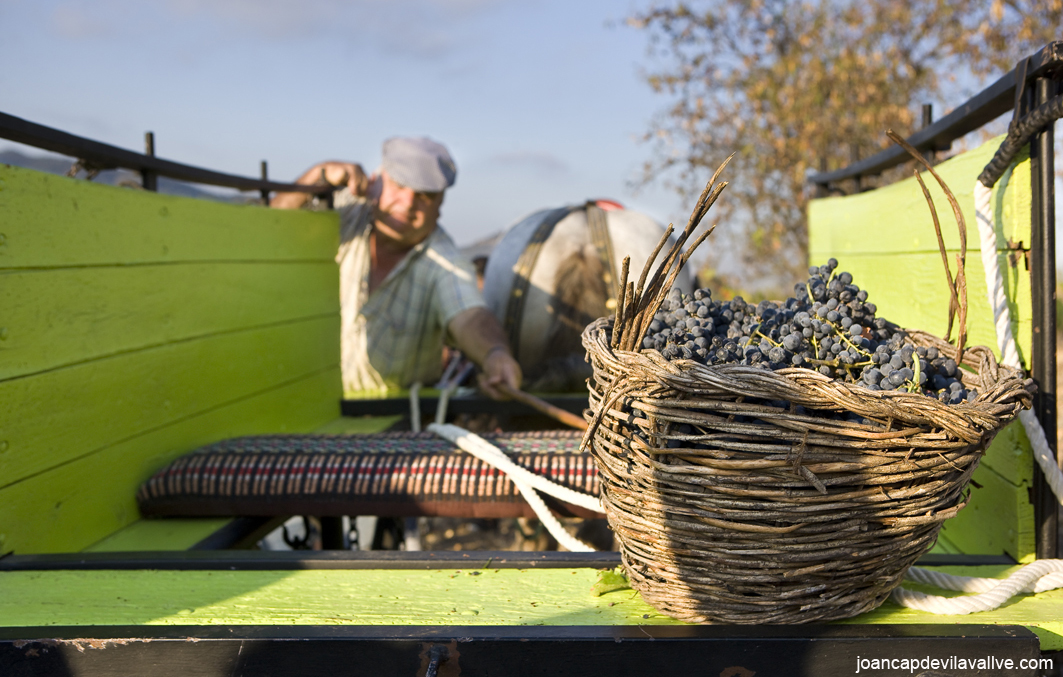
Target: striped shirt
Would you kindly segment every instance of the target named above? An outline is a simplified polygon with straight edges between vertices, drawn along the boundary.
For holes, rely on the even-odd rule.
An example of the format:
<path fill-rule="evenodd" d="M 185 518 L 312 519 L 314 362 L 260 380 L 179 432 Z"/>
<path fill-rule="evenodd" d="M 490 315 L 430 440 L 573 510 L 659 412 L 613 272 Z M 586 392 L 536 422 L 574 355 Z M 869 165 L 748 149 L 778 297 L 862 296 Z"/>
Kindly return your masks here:
<path fill-rule="evenodd" d="M 462 256 L 449 236 L 438 225 L 428 238 L 410 250 L 377 288 L 369 293 L 370 243 L 373 206 L 363 199 L 355 199 L 340 210 L 341 242 L 336 260 L 340 266 L 341 352 L 344 393 L 348 395 L 361 391 L 379 391 L 407 387 L 415 382 L 433 383 L 442 373 L 442 346 L 448 338 L 446 329 L 451 320 L 463 311 L 486 305 L 477 286 L 474 268 Z"/>

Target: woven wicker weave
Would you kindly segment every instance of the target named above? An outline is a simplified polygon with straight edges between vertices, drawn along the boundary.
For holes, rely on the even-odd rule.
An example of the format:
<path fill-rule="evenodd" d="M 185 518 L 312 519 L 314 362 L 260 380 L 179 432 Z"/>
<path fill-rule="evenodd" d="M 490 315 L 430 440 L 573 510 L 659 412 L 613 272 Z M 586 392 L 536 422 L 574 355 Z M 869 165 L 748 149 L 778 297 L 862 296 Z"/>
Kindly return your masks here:
<path fill-rule="evenodd" d="M 689 622 L 796 623 L 846 618 L 877 607 L 900 582 L 907 568 L 932 546 L 942 523 L 966 505 L 965 486 L 993 436 L 1031 400 L 1029 383 L 1017 371 L 998 365 L 990 349 L 969 347 L 963 359 L 965 386 L 979 388 L 975 402 L 949 406 L 919 393 L 871 390 L 833 380 L 808 369 L 769 370 L 738 365 L 707 366 L 691 361 L 666 362 L 657 351 L 630 352 L 611 347 L 611 320 L 601 319 L 587 328 L 582 337 L 595 371 L 590 384 L 591 424 L 586 441 L 598 465 L 602 499 L 633 587 L 659 611 Z M 956 348 L 926 333 L 909 331 L 912 343 L 952 351 Z M 846 421 L 849 412 L 870 420 L 870 425 Z M 677 431 L 684 423 L 693 431 L 685 435 Z"/>

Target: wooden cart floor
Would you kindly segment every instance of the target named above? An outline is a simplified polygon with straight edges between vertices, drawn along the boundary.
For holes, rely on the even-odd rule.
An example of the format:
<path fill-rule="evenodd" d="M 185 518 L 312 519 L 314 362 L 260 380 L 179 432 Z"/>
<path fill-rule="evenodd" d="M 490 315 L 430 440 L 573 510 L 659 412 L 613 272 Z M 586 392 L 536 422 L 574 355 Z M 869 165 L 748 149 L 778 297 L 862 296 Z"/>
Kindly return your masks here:
<path fill-rule="evenodd" d="M 630 589 L 596 596 L 591 592 L 599 573 L 593 568 L 499 569 L 485 568 L 426 570 L 362 569 L 234 571 L 216 570 L 65 570 L 0 572 L 0 626 L 273 625 L 486 626 L 553 625 L 682 625 L 677 621 L 659 614 Z M 938 616 L 906 609 L 888 602 L 878 609 L 842 623 L 851 624 L 990 624 L 1027 626 L 1039 636 L 1042 651 L 1063 650 L 1063 594 L 1062 590 L 1017 597 L 996 611 L 964 616 Z M 983 565 L 934 567 L 949 573 L 1003 578 L 1017 567 Z M 914 589 L 949 595 L 924 587 L 907 584 Z"/>

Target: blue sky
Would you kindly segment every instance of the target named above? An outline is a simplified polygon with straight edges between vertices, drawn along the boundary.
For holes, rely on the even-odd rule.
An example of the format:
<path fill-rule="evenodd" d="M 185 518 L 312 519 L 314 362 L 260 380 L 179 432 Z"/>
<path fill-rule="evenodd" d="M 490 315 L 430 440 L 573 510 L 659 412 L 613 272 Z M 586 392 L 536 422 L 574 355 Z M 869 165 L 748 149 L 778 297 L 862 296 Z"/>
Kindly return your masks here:
<path fill-rule="evenodd" d="M 0 70 L 0 111 L 129 149 L 142 150 L 144 131 L 154 130 L 158 156 L 227 172 L 256 176 L 260 159 L 268 160 L 272 179 L 291 180 L 316 161 L 330 157 L 360 161 L 370 170 L 379 163 L 381 141 L 392 135 L 428 135 L 447 144 L 460 167 L 457 184 L 448 194 L 442 221 L 461 245 L 500 230 L 532 211 L 595 197 L 612 197 L 661 221 L 684 220 L 688 207 L 662 186 L 633 190 L 651 148 L 637 140 L 666 101 L 644 85 L 639 72 L 647 66 L 646 35 L 625 25 L 624 18 L 644 4 L 619 0 L 300 0 L 0 0 L 0 39 L 8 66 Z"/>
<path fill-rule="evenodd" d="M 155 131 L 157 154 L 168 159 L 237 174 L 258 176 L 260 159 L 269 161 L 271 179 L 292 180 L 317 160 L 332 158 L 359 161 L 370 171 L 378 165 L 381 141 L 392 135 L 428 135 L 448 145 L 460 168 L 456 186 L 448 192 L 442 222 L 461 245 L 503 230 L 532 211 L 598 197 L 614 198 L 663 222 L 685 223 L 690 206 L 662 185 L 636 187 L 652 148 L 638 140 L 668 100 L 652 93 L 640 74 L 655 67 L 647 53 L 647 34 L 627 26 L 624 19 L 653 0 L 63 0 L 0 0 L 0 43 L 6 66 L 0 70 L 0 111 L 126 148 L 142 151 L 144 131 Z"/>

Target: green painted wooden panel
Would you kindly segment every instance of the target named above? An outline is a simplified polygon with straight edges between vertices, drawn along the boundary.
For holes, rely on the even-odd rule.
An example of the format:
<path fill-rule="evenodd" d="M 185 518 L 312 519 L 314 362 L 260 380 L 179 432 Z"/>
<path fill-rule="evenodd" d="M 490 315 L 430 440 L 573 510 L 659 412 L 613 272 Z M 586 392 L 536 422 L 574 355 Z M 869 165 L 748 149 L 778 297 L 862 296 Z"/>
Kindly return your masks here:
<path fill-rule="evenodd" d="M 1036 538 L 1034 524 L 1034 511 L 1029 499 L 1029 483 L 1015 486 L 986 465 L 979 465 L 972 478 L 980 487 L 971 489 L 970 501 L 957 517 L 946 521 L 942 529 L 942 535 L 966 553 L 993 554 L 1006 554 L 1021 562 L 1034 561 L 1036 551 Z"/>
<path fill-rule="evenodd" d="M 0 456 L 0 486 L 4 486 L 117 442 L 273 388 L 339 363 L 339 316 L 328 316 L 191 340 L 102 359 L 32 376 L 0 382 L 0 401 L 18 404 L 0 409 L 0 440 L 7 444 Z M 340 398 L 340 381 L 318 394 L 333 407 Z"/>
<path fill-rule="evenodd" d="M 312 430 L 337 417 L 340 393 L 337 248 L 338 220 L 334 213 L 291 212 L 173 197 L 106 186 L 0 165 L 0 400 L 10 406 L 0 407 L 0 551 L 67 551 L 128 540 L 148 527 L 143 526 L 100 540 L 137 520 L 134 494 L 139 483 L 167 461 L 198 446 L 234 434 Z M 187 540 L 195 529 L 178 532 L 152 531 L 166 543 Z"/>
<path fill-rule="evenodd" d="M 942 336 L 947 326 L 948 291 L 928 208 L 914 177 L 877 190 L 846 197 L 812 200 L 809 208 L 811 261 L 817 265 L 833 255 L 879 307 L 880 315 L 904 326 L 923 329 Z M 1031 203 L 1029 156 L 1022 155 L 1019 163 L 994 188 L 994 208 L 1003 226 L 1003 237 L 998 233 L 998 261 L 1009 300 L 1014 334 L 1023 359 L 1031 346 L 1031 315 L 1030 280 L 1024 256 L 1010 257 L 1005 245 L 1008 240 L 1029 246 Z M 968 254 L 969 343 L 997 347 L 981 261 L 978 231 L 974 213 L 973 190 L 975 179 L 1000 143 L 998 138 L 979 148 L 940 164 L 937 169 L 958 199 L 967 222 Z M 951 209 L 931 176 L 925 176 L 937 209 L 952 268 L 955 272 L 954 255 L 959 252 L 958 234 Z"/>
<path fill-rule="evenodd" d="M 88 547 L 83 551 L 88 552 L 172 551 L 187 550 L 231 522 L 232 518 L 165 518 L 167 519 L 138 520 Z"/>
<path fill-rule="evenodd" d="M 938 537 L 934 545 L 929 552 L 929 554 L 962 554 L 958 547 L 954 544 L 943 534 L 939 532 Z"/>
<path fill-rule="evenodd" d="M 252 393 L 235 402 L 224 402 L 210 410 L 201 410 L 176 420 L 170 418 L 161 426 L 0 489 L 0 552 L 35 553 L 80 551 L 139 518 L 134 497 L 139 485 L 165 464 L 184 453 L 220 439 L 251 434 L 303 432 L 322 426 L 339 415 L 340 376 L 338 367 L 331 366 L 260 393 Z"/>
<path fill-rule="evenodd" d="M 598 571 L 585 569 L 475 569 L 423 571 L 386 570 L 220 571 L 80 571 L 8 572 L 0 576 L 0 626 L 105 625 L 389 625 L 393 626 L 648 625 L 681 625 L 679 621 L 660 614 L 629 589 L 594 596 L 591 591 Z M 938 616 L 904 609 L 888 602 L 876 610 L 849 620 L 846 624 L 895 623 L 905 624 L 954 622 L 1025 625 L 1039 634 L 1042 651 L 1063 649 L 1063 589 L 1052 592 L 1021 596 L 1000 610 L 969 616 Z M 1012 570 L 1002 567 L 940 567 L 944 571 L 970 575 L 1003 577 Z"/>
<path fill-rule="evenodd" d="M 918 328 L 944 337 L 947 326 L 948 293 L 929 210 L 914 177 L 875 190 L 851 196 L 812 200 L 809 209 L 810 262 L 819 265 L 832 256 L 838 259 L 841 269 L 849 271 L 877 306 L 879 315 L 906 327 Z M 953 547 L 968 553 L 1008 553 L 1020 560 L 1033 556 L 1033 514 L 1029 505 L 1028 488 L 1032 483 L 1032 458 L 1028 441 L 1017 423 L 1002 431 L 988 451 L 975 478 L 986 478 L 983 489 L 974 489 L 970 506 L 944 526 L 942 549 Z M 1022 359 L 1029 355 L 1032 335 L 1030 281 L 1024 256 L 1010 256 L 1008 241 L 1029 247 L 1031 205 L 1029 154 L 1022 154 L 1018 162 L 994 188 L 994 210 L 1003 227 L 997 238 L 997 258 L 1009 300 L 1013 330 Z M 998 138 L 935 167 L 958 199 L 967 223 L 968 252 L 967 269 L 969 311 L 967 344 L 991 346 L 999 356 L 982 264 L 973 197 L 974 181 L 1003 139 Z M 933 178 L 923 174 L 935 203 L 953 271 L 960 240 L 951 209 Z"/>
<path fill-rule="evenodd" d="M 938 248 L 927 205 L 914 176 L 883 187 L 854 195 L 811 200 L 809 208 L 810 231 L 809 244 L 810 252 L 828 252 L 837 257 L 850 253 L 888 253 L 937 252 Z M 967 223 L 968 247 L 976 252 L 980 249 L 977 225 L 974 219 L 973 189 L 976 178 L 992 157 L 1004 137 L 1000 136 L 976 148 L 934 166 L 961 205 Z M 994 207 L 1003 221 L 1005 238 L 1030 244 L 1030 178 L 1028 148 L 1017 157 L 1017 165 L 994 186 Z M 959 236 L 951 208 L 933 177 L 923 171 L 923 177 L 931 193 L 942 225 L 943 239 L 948 249 L 959 251 Z"/>
<path fill-rule="evenodd" d="M 928 208 L 914 177 L 879 189 L 851 196 L 813 200 L 809 208 L 811 262 L 818 264 L 833 256 L 838 259 L 842 268 L 853 273 L 856 283 L 867 290 L 883 316 L 899 324 L 943 335 L 947 324 L 948 292 Z M 1006 240 L 1029 246 L 1031 203 L 1029 156 L 1024 153 L 1015 167 L 994 188 L 994 209 L 1003 226 L 1003 237 L 998 233 L 998 260 L 1011 306 L 1013 328 L 1021 356 L 1027 355 L 1031 341 L 1031 309 L 1029 276 L 1023 256 L 1011 258 L 1006 249 Z M 997 347 L 980 256 L 979 237 L 974 213 L 973 190 L 976 177 L 1000 144 L 1001 137 L 935 167 L 958 199 L 967 222 L 970 343 Z M 942 226 L 943 239 L 949 252 L 950 266 L 955 270 L 954 255 L 959 252 L 959 239 L 951 209 L 933 178 L 925 174 Z"/>
<path fill-rule="evenodd" d="M 0 272 L 0 380 L 39 372 L 92 359 L 217 333 L 339 312 L 337 267 L 333 261 L 315 262 L 211 263 L 77 268 Z"/>
<path fill-rule="evenodd" d="M 338 216 L 332 212 L 274 210 L 257 206 L 233 205 L 95 184 L 0 164 L 0 268 L 29 268 L 192 261 L 305 260 L 333 261 L 338 245 Z"/>
<path fill-rule="evenodd" d="M 1000 431 L 988 449 L 980 464 L 990 468 L 1014 486 L 1031 486 L 1034 462 L 1027 436 L 1021 422 L 1016 420 Z"/>

